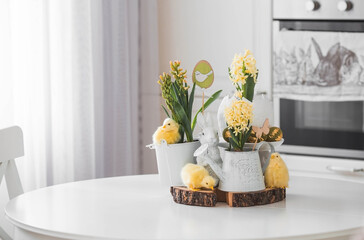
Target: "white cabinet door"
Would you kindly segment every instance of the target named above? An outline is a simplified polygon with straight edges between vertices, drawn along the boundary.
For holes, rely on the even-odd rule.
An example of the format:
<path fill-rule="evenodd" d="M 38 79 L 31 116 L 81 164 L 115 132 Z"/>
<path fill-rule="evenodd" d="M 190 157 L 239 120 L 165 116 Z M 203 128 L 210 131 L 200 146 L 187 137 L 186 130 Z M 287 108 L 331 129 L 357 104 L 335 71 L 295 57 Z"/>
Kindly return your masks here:
<path fill-rule="evenodd" d="M 289 170 L 291 174 L 312 177 L 317 177 L 334 179 L 351 181 L 358 182 L 364 182 L 364 161 L 351 159 L 331 158 L 324 157 L 306 156 L 293 155 L 285 154 L 281 154 L 281 156 L 286 163 Z M 277 150 L 279 153 L 279 148 Z"/>

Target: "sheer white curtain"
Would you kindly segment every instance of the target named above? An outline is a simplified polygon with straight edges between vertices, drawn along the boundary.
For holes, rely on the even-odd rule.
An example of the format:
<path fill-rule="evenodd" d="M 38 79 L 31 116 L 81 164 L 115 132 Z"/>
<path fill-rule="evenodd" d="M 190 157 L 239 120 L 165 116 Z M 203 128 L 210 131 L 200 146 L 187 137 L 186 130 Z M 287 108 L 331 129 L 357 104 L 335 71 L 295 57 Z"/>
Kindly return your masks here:
<path fill-rule="evenodd" d="M 6 117 L 0 121 L 1 127 L 12 123 L 21 126 L 24 132 L 26 157 L 18 163 L 22 180 L 26 191 L 31 189 L 59 183 L 107 176 L 124 175 L 139 173 L 142 165 L 140 143 L 142 114 L 140 110 L 140 38 L 140 11 L 141 5 L 139 1 L 126 0 L 2 0 L 5 8 L 1 12 L 3 16 L 0 50 L 4 50 L 6 54 L 0 57 L 0 71 L 1 87 L 6 99 L 0 96 L 0 102 L 4 100 L 7 104 L 1 103 L 2 111 Z M 153 8 L 152 18 L 156 19 L 156 1 L 151 1 Z M 150 47 L 158 49 L 154 36 Z M 155 74 L 157 66 L 150 64 Z M 154 76 L 150 80 L 158 79 Z"/>

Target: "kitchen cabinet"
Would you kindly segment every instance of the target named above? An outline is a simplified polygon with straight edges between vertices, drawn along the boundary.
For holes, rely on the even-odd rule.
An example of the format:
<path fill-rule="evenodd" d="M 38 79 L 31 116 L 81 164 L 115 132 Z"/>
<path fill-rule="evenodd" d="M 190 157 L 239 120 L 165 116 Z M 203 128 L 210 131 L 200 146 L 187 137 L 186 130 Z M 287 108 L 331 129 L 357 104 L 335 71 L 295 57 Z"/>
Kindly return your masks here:
<path fill-rule="evenodd" d="M 332 179 L 342 180 L 354 182 L 359 182 L 364 183 L 364 161 L 352 159 L 332 158 L 324 157 L 306 156 L 283 154 L 281 156 L 285 161 L 290 172 L 292 172 L 297 175 L 304 176 L 309 176 Z M 277 150 L 279 151 L 279 147 Z"/>

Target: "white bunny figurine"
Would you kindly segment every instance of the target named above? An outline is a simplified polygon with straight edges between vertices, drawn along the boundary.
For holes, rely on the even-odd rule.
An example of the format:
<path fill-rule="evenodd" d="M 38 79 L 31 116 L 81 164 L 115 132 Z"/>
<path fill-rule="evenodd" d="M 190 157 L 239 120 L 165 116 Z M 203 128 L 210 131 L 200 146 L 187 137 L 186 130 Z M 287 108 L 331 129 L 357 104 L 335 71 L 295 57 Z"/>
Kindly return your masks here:
<path fill-rule="evenodd" d="M 212 118 L 209 113 L 205 113 L 199 115 L 197 119 L 197 123 L 202 130 L 202 131 L 199 135 L 199 139 L 201 146 L 195 151 L 194 156 L 197 157 L 197 164 L 205 167 L 208 171 L 211 176 L 214 177 L 216 182 L 215 185 L 216 187 L 218 185 L 219 179 L 218 175 L 222 176 L 222 160 L 220 156 L 220 152 L 218 148 L 219 139 L 217 130 L 214 126 Z"/>

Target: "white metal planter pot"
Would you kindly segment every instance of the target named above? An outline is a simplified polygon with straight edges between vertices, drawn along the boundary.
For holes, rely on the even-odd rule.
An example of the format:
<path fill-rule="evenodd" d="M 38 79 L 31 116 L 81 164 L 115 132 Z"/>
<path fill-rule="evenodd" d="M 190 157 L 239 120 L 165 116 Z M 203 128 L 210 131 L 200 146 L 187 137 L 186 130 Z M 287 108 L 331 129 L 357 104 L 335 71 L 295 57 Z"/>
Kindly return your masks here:
<path fill-rule="evenodd" d="M 223 162 L 223 172 L 224 178 L 220 182 L 219 189 L 223 191 L 232 192 L 246 192 L 264 190 L 265 187 L 261 165 L 259 156 L 258 151 L 241 152 L 225 151 L 225 158 Z"/>
<path fill-rule="evenodd" d="M 147 145 L 151 149 L 156 149 L 156 155 L 160 180 L 161 184 L 164 186 L 182 186 L 183 184 L 181 177 L 181 171 L 184 166 L 188 163 L 196 163 L 196 159 L 192 156 L 196 149 L 200 146 L 200 142 L 198 141 L 184 143 L 172 144 L 167 144 L 166 141 L 162 140 L 160 145 Z"/>
<path fill-rule="evenodd" d="M 218 188 L 223 191 L 230 192 L 247 192 L 264 190 L 265 188 L 263 173 L 269 162 L 271 153 L 275 152 L 274 145 L 266 142 L 261 142 L 257 144 L 255 151 L 251 151 L 251 146 L 247 144 L 247 148 L 244 148 L 245 151 L 241 152 L 228 151 L 225 147 L 220 147 L 221 156 L 223 160 L 222 173 L 222 177 Z"/>

